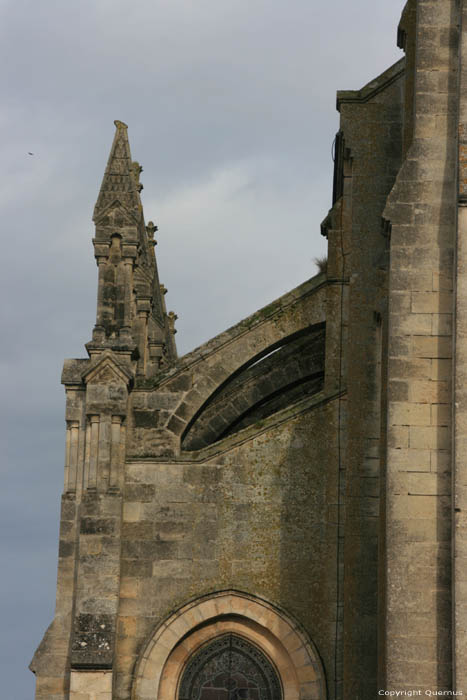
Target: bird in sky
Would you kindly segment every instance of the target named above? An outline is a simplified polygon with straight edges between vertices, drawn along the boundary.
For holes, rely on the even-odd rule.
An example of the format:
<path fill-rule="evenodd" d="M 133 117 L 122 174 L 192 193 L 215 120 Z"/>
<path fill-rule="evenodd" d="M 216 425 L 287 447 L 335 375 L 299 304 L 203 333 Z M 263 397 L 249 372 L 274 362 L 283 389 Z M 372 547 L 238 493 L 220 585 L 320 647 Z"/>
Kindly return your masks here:
<path fill-rule="evenodd" d="M 28 151 L 28 155 L 33 156 L 34 154 L 35 153 L 29 152 Z"/>

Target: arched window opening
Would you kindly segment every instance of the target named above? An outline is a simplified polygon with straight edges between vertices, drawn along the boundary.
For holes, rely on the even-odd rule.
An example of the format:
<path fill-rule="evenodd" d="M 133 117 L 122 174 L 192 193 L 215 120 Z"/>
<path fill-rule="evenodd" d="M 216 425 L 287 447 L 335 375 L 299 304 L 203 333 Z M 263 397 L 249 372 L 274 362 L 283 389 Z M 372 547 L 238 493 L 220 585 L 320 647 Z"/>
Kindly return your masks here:
<path fill-rule="evenodd" d="M 282 688 L 278 674 L 270 661 L 260 649 L 242 637 L 229 633 L 216 638 L 195 652 L 184 669 L 179 687 L 178 700 L 282 700 Z"/>

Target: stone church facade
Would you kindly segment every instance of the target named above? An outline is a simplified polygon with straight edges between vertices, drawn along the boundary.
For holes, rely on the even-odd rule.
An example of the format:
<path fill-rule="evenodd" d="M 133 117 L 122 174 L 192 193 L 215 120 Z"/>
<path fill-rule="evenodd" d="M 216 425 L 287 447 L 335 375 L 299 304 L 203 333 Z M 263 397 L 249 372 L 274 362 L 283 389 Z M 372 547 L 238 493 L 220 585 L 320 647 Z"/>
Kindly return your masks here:
<path fill-rule="evenodd" d="M 467 3 L 463 0 L 408 0 L 397 33 L 405 57 L 360 90 L 337 93 L 340 127 L 336 140 L 333 204 L 320 229 L 328 242 L 327 269 L 180 359 L 174 341 L 176 315 L 167 311 L 156 264 L 154 223 L 145 224 L 140 197 L 139 164 L 132 161 L 126 125 L 116 121 L 116 132 L 94 213 L 94 249 L 98 270 L 97 315 L 87 359 L 65 360 L 62 378 L 66 391 L 66 464 L 61 516 L 56 613 L 32 661 L 38 700 L 373 700 L 381 690 L 467 691 Z"/>

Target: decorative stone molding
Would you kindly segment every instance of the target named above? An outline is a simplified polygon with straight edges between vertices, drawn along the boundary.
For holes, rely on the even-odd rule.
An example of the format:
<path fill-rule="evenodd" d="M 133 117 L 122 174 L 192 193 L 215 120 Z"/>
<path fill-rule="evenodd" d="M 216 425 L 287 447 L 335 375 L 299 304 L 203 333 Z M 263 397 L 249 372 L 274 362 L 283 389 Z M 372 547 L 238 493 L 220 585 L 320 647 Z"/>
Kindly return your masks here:
<path fill-rule="evenodd" d="M 135 700 L 175 700 L 182 672 L 195 651 L 209 640 L 230 632 L 242 636 L 260 648 L 275 667 L 281 680 L 284 700 L 325 700 L 327 696 L 324 671 L 316 648 L 298 624 L 282 611 L 265 601 L 254 596 L 236 591 L 224 591 L 205 596 L 189 603 L 180 609 L 158 626 L 146 645 L 137 663 L 131 698 Z"/>
<path fill-rule="evenodd" d="M 66 441 L 65 472 L 65 491 L 70 492 L 75 492 L 77 487 L 79 452 L 79 420 L 67 420 Z"/>
<path fill-rule="evenodd" d="M 86 384 L 93 383 L 120 383 L 127 386 L 132 378 L 132 374 L 128 369 L 117 363 L 113 354 L 106 350 L 98 359 L 98 360 L 89 367 L 83 373 L 83 379 Z"/>

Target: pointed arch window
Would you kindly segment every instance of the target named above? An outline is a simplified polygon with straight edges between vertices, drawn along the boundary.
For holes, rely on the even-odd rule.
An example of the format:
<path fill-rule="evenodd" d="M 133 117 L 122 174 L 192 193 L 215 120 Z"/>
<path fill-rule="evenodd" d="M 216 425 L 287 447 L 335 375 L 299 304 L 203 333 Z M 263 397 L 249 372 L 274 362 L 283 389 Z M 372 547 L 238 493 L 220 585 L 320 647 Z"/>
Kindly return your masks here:
<path fill-rule="evenodd" d="M 195 652 L 188 662 L 182 675 L 179 687 L 178 700 L 282 700 L 282 688 L 278 674 L 271 662 L 260 649 L 242 637 L 229 633 L 216 638 Z"/>

